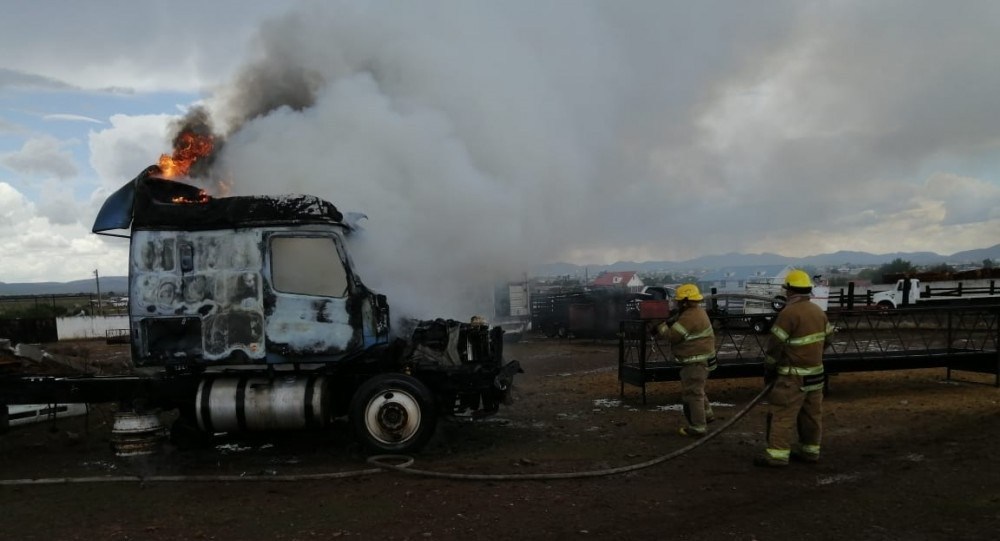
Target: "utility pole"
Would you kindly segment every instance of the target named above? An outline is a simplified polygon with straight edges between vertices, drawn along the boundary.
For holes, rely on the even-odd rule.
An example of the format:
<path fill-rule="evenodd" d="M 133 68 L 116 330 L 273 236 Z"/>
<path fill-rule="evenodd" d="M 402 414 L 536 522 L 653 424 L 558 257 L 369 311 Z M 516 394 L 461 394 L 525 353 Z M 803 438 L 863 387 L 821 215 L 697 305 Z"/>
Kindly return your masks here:
<path fill-rule="evenodd" d="M 96 268 L 93 273 L 94 273 L 96 284 L 97 296 L 98 306 L 97 304 L 98 315 L 103 315 L 103 312 L 101 296 L 99 278 L 99 274 Z"/>

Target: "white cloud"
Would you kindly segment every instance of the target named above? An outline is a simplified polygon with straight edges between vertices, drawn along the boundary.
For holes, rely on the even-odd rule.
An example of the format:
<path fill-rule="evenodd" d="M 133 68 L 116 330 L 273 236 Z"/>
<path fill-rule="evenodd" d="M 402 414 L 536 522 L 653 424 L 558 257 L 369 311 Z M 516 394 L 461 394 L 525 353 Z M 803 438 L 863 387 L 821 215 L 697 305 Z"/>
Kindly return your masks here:
<path fill-rule="evenodd" d="M 0 183 L 0 252 L 5 263 L 0 271 L 0 282 L 62 281 L 86 278 L 96 267 L 105 275 L 127 275 L 127 240 L 94 235 L 90 230 L 98 210 L 108 195 L 158 159 L 160 153 L 170 151 L 166 124 L 175 117 L 163 115 L 128 116 L 115 114 L 109 119 L 110 127 L 91 132 L 88 138 L 91 164 L 100 178 L 100 188 L 86 201 L 77 200 L 72 191 L 47 185 L 37 202 L 33 202 L 7 183 Z M 59 148 L 55 139 L 44 139 L 45 144 L 27 145 L 29 152 L 18 152 L 18 157 L 44 155 L 44 152 L 31 152 L 32 148 Z"/>
<path fill-rule="evenodd" d="M 109 120 L 111 127 L 104 129 L 90 132 L 88 139 L 92 166 L 102 181 L 102 186 L 110 191 L 115 190 L 150 165 L 156 163 L 161 154 L 172 152 L 167 124 L 178 117 L 170 115 L 141 115 L 137 116 L 113 115 Z"/>
<path fill-rule="evenodd" d="M 963 177 L 952 174 L 937 174 L 928 179 L 924 190 L 921 194 L 923 200 L 938 204 L 944 212 L 941 222 L 942 225 L 974 225 L 979 223 L 1000 220 L 1000 185 L 973 178 Z"/>
<path fill-rule="evenodd" d="M 57 113 L 59 114 L 48 114 L 43 116 L 43 120 L 48 121 L 62 121 L 85 122 L 100 124 L 104 123 L 103 121 L 82 115 Z"/>
<path fill-rule="evenodd" d="M 216 81 L 234 65 L 234 51 L 241 50 L 263 16 L 287 10 L 292 1 L 248 2 L 233 0 L 218 0 L 211 2 L 180 0 L 145 2 L 86 3 L 57 0 L 7 3 L 0 21 L 0 50 L 18 52 L 4 57 L 4 68 L 21 75 L 16 79 L 22 83 L 70 85 L 83 88 L 111 90 L 115 87 L 140 91 L 161 90 L 198 90 Z M 81 37 L 81 32 L 89 36 L 99 36 L 99 40 Z M 0 70 L 0 87 L 6 78 Z"/>
<path fill-rule="evenodd" d="M 22 133 L 26 130 L 24 127 L 4 119 L 5 118 L 0 117 L 0 134 L 13 134 Z"/>
<path fill-rule="evenodd" d="M 57 186 L 49 185 L 42 193 L 36 205 L 36 209 L 39 216 L 44 218 L 52 225 L 73 225 L 79 222 L 81 215 L 81 203 L 76 200 L 71 192 L 66 190 L 60 190 Z"/>
<path fill-rule="evenodd" d="M 0 253 L 4 262 L 0 270 L 0 281 L 7 282 L 65 281 L 86 278 L 94 268 L 114 268 L 119 273 L 126 268 L 127 242 L 108 242 L 76 224 L 54 224 L 40 214 L 38 208 L 8 183 L 0 182 Z"/>
<path fill-rule="evenodd" d="M 4 68 L 0 68 L 0 88 L 36 89 L 45 90 L 66 90 L 74 87 L 64 82 L 48 77 L 22 71 Z"/>
<path fill-rule="evenodd" d="M 30 205 L 29 201 L 19 192 L 9 184 L 0 181 L 0 227 L 7 228 L 15 226 L 18 222 L 19 218 L 26 216 L 25 211 Z"/>
<path fill-rule="evenodd" d="M 78 172 L 72 153 L 64 148 L 74 142 L 64 142 L 50 136 L 42 136 L 28 139 L 19 151 L 0 154 L 0 163 L 14 171 L 27 175 L 54 176 L 61 179 L 66 179 L 75 176 Z"/>

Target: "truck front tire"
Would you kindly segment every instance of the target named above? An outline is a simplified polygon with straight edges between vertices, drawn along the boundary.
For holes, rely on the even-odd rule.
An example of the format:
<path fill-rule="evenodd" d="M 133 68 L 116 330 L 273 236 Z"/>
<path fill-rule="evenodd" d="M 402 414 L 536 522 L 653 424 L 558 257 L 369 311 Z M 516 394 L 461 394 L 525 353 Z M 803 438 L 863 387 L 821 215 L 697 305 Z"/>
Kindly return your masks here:
<path fill-rule="evenodd" d="M 405 453 L 419 450 L 432 436 L 436 423 L 436 414 L 431 393 L 423 383 L 415 378 L 402 374 L 382 374 L 369 379 L 357 390 L 352 398 L 349 417 L 354 430 L 360 442 L 370 450 L 386 453 Z"/>

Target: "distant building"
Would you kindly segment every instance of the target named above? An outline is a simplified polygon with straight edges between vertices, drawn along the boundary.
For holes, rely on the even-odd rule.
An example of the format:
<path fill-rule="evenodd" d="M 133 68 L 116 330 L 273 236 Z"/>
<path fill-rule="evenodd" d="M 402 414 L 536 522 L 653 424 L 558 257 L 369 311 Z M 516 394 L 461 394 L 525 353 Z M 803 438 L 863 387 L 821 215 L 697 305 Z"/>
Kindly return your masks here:
<path fill-rule="evenodd" d="M 772 281 L 780 282 L 791 268 L 787 265 L 776 264 L 778 265 L 760 265 L 724 267 L 705 274 L 699 277 L 698 282 L 699 287 L 707 291 L 714 289 L 720 293 L 740 292 L 745 289 L 747 280 L 755 282 Z"/>
<path fill-rule="evenodd" d="M 624 288 L 631 292 L 637 293 L 641 292 L 644 284 L 635 271 L 627 271 L 623 272 L 603 272 L 597 276 L 591 284 L 594 287 L 617 287 Z"/>

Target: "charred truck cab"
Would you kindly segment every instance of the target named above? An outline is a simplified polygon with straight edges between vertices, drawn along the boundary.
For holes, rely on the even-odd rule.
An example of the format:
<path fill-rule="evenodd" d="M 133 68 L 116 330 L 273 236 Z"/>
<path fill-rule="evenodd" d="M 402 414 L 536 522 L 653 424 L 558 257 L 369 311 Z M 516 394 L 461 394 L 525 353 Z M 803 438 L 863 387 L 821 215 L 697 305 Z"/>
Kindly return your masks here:
<path fill-rule="evenodd" d="M 502 363 L 502 330 L 475 318 L 469 323 L 440 320 L 417 323 L 409 339 L 391 339 L 387 298 L 368 289 L 354 270 L 344 239 L 357 225 L 328 202 L 313 196 L 211 197 L 194 186 L 158 177 L 160 169 L 153 165 L 108 198 L 95 221 L 94 233 L 116 235 L 111 231 L 131 229 L 130 240 L 128 306 L 133 364 L 143 383 L 115 392 L 136 395 L 110 397 L 138 408 L 177 409 L 181 413 L 172 430 L 174 436 L 244 430 L 295 429 L 326 426 L 334 418 L 347 415 L 359 440 L 372 451 L 400 452 L 418 449 L 432 435 L 438 415 L 464 413 L 477 416 L 495 413 L 520 369 L 517 362 Z"/>
<path fill-rule="evenodd" d="M 138 367 L 209 367 L 340 362 L 389 343 L 389 315 L 385 297 L 368 290 L 354 272 L 343 239 L 353 228 L 333 205 L 313 196 L 211 198 L 192 186 L 148 176 L 140 176 L 135 185 L 129 265 L 129 306 L 134 364 Z"/>

